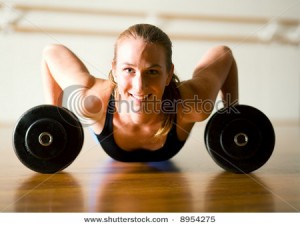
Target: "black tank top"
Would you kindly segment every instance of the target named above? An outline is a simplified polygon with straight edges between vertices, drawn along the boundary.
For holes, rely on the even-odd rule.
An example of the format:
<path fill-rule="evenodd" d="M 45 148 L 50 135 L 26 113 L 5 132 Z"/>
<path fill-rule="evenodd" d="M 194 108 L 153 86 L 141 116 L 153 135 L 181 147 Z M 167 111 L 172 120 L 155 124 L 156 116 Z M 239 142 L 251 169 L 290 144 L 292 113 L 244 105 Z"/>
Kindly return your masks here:
<path fill-rule="evenodd" d="M 127 162 L 149 162 L 164 161 L 169 159 L 176 155 L 184 145 L 186 141 L 180 141 L 177 136 L 176 127 L 176 122 L 173 122 L 173 125 L 169 133 L 168 133 L 166 141 L 163 147 L 155 151 L 150 151 L 145 149 L 141 149 L 133 151 L 126 151 L 120 148 L 115 142 L 113 134 L 113 115 L 115 111 L 115 101 L 113 95 L 111 95 L 108 106 L 106 116 L 105 124 L 102 132 L 99 135 L 95 134 L 98 140 L 104 150 L 109 156 L 118 161 Z"/>

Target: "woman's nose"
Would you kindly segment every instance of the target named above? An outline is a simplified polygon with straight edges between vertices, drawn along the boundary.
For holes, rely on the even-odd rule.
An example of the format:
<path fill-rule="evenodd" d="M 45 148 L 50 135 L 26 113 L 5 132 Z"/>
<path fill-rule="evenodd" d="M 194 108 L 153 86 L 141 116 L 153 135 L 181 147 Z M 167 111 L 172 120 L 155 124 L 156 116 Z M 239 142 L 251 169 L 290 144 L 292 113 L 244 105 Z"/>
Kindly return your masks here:
<path fill-rule="evenodd" d="M 133 86 L 134 90 L 138 91 L 139 92 L 143 91 L 144 90 L 146 86 L 146 82 L 144 77 L 143 77 L 141 73 L 136 73 L 133 80 Z"/>

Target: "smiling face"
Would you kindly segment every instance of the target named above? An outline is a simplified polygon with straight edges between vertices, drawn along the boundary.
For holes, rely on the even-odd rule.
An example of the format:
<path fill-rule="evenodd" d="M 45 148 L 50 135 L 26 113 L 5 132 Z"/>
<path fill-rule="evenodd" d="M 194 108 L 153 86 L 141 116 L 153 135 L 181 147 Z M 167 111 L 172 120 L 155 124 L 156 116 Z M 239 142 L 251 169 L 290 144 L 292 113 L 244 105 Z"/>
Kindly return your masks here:
<path fill-rule="evenodd" d="M 173 72 L 173 65 L 171 69 L 167 69 L 165 49 L 160 45 L 146 42 L 141 38 L 128 37 L 119 41 L 115 59 L 112 65 L 112 70 L 115 82 L 117 83 L 117 86 L 119 97 L 122 101 L 128 101 L 128 103 L 132 103 L 135 109 L 139 108 L 141 111 L 141 106 L 146 103 L 162 100 L 162 97 L 166 86 L 168 86 L 172 78 Z"/>

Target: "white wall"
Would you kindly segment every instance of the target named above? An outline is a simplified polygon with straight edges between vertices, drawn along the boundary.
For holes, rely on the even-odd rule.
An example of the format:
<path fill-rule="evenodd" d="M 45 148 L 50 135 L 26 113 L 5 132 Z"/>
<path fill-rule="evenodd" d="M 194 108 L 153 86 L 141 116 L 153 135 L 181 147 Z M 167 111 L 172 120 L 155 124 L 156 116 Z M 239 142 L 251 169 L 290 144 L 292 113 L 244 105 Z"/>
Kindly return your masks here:
<path fill-rule="evenodd" d="M 263 111 L 274 121 L 281 121 L 300 122 L 300 67 L 299 63 L 300 55 L 300 48 L 296 45 L 274 43 L 270 44 L 248 43 L 242 40 L 238 42 L 219 42 L 174 40 L 174 62 L 177 74 L 183 79 L 189 78 L 196 63 L 204 52 L 209 48 L 218 44 L 225 44 L 232 48 L 239 68 L 240 95 L 240 102 L 255 106 Z M 4 32 L 0 33 L 0 123 L 14 123 L 23 112 L 31 107 L 43 103 L 43 91 L 41 86 L 40 69 L 41 52 L 44 46 L 50 43 L 61 43 L 67 45 L 86 63 L 92 74 L 105 78 L 108 72 L 112 56 L 115 37 L 86 36 L 53 34 L 42 31 L 38 33 L 26 33 Z M 271 20 L 278 18 L 299 18 L 300 12 L 300 0 L 259 0 L 245 1 L 225 0 L 221 1 L 205 0 L 150 0 L 115 0 L 105 1 L 89 0 L 57 1 L 51 0 L 35 1 L 31 0 L 22 1 L 2 1 L 6 6 L 13 3 L 56 5 L 78 7 L 132 10 L 154 13 L 158 11 L 199 14 L 267 17 Z M 121 31 L 133 23 L 147 22 L 147 19 L 143 20 L 135 18 L 121 21 L 106 20 L 95 16 L 70 18 L 61 16 L 49 17 L 42 14 L 32 15 L 28 14 L 23 18 L 22 23 L 40 28 L 45 24 L 74 27 L 83 26 L 87 23 L 94 28 L 100 27 L 113 28 Z M 255 26 L 246 28 L 244 24 L 236 24 L 229 27 L 216 25 L 198 24 L 191 22 L 187 25 L 181 21 L 177 21 L 171 24 L 160 23 L 163 29 L 166 28 L 166 32 L 180 31 L 184 29 L 189 32 L 195 33 L 207 30 L 215 33 L 219 32 L 244 33 L 250 36 L 255 35 L 262 30 L 264 26 Z M 0 18 L 4 19 L 4 14 L 0 12 Z"/>

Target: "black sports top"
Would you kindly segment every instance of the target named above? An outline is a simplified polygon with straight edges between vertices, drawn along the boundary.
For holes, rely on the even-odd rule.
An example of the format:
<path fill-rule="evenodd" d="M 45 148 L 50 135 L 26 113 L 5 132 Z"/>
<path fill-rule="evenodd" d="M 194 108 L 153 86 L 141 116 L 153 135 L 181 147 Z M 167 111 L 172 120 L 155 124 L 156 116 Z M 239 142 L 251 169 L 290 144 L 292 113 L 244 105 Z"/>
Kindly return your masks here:
<path fill-rule="evenodd" d="M 127 162 L 149 162 L 164 161 L 170 159 L 178 153 L 185 143 L 185 141 L 180 141 L 177 136 L 176 128 L 176 124 L 174 121 L 172 127 L 169 133 L 168 133 L 166 141 L 163 147 L 155 151 L 151 151 L 144 149 L 133 151 L 126 151 L 120 148 L 115 142 L 113 134 L 113 115 L 115 111 L 115 101 L 113 95 L 111 95 L 108 106 L 106 116 L 105 124 L 102 132 L 99 135 L 95 134 L 98 140 L 104 150 L 109 156 L 118 161 Z"/>

